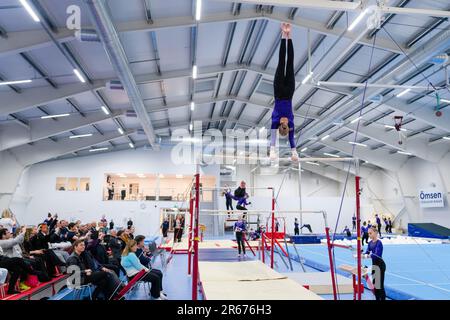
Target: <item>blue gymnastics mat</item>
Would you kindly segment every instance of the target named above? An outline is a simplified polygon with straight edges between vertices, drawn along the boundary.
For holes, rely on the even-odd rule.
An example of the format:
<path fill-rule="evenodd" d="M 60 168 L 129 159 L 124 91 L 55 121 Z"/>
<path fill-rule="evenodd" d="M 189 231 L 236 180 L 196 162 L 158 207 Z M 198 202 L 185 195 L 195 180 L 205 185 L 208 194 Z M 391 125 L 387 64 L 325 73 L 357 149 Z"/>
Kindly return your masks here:
<path fill-rule="evenodd" d="M 406 244 L 404 245 L 385 245 L 383 256 L 387 266 L 385 281 L 385 287 L 387 295 L 390 299 L 401 300 L 450 300 L 450 244 Z M 316 269 L 323 271 L 329 270 L 329 262 L 328 258 L 327 247 L 323 245 L 297 245 L 301 257 L 305 259 L 305 264 Z M 335 248 L 335 260 L 336 266 L 344 264 L 356 265 L 356 261 L 353 256 L 354 252 L 340 248 Z M 370 266 L 372 261 L 363 259 L 363 265 Z M 337 270 L 344 275 L 348 275 Z"/>

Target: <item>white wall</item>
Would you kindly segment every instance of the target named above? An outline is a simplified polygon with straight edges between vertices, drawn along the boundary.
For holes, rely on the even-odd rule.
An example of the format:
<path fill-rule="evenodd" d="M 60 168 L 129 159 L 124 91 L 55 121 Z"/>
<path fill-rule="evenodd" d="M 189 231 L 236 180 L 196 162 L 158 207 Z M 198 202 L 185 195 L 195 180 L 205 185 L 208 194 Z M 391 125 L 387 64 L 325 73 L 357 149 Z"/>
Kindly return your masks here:
<path fill-rule="evenodd" d="M 22 174 L 18 184 L 8 183 L 8 192 L 15 190 L 10 205 L 22 224 L 41 222 L 48 212 L 56 212 L 65 219 L 97 220 L 104 214 L 115 221 L 117 225 L 123 225 L 126 218 L 131 217 L 135 220 L 139 233 L 154 234 L 158 228 L 160 207 L 173 207 L 173 202 L 157 202 L 145 201 L 145 209 L 140 202 L 102 201 L 102 193 L 104 174 L 110 172 L 134 172 L 194 175 L 195 165 L 170 165 L 170 150 L 164 149 L 157 153 L 149 150 L 133 150 L 95 155 L 65 160 L 52 161 L 34 165 Z M 448 153 L 440 162 L 435 164 L 412 157 L 398 172 L 375 170 L 362 180 L 361 211 L 363 220 L 372 220 L 375 213 L 394 216 L 399 215 L 398 221 L 405 230 L 408 222 L 434 222 L 450 228 L 450 215 L 447 196 L 444 208 L 435 208 L 423 209 L 418 206 L 418 190 L 433 184 L 447 195 L 450 188 L 450 156 Z M 334 228 L 344 188 L 344 184 L 307 171 L 302 173 L 302 204 L 304 210 L 327 210 L 329 226 Z M 236 180 L 246 180 L 249 186 L 265 187 L 273 186 L 277 192 L 281 189 L 278 199 L 279 210 L 299 210 L 300 202 L 298 195 L 298 174 L 295 170 L 287 174 L 253 174 L 250 166 L 239 165 L 236 169 Z M 55 181 L 58 176 L 69 177 L 91 177 L 91 190 L 87 192 L 56 192 Z M 351 217 L 355 211 L 355 193 L 354 178 L 352 175 L 347 184 L 338 231 L 345 225 L 351 225 Z M 251 196 L 252 205 L 249 209 L 270 209 L 270 191 L 256 191 Z M 220 182 L 219 166 L 202 167 L 205 174 L 215 176 L 218 186 Z M 304 223 L 312 223 L 314 231 L 322 228 L 322 219 L 305 217 Z M 7 168 L 2 168 L 1 172 L 5 180 L 9 179 Z M 220 196 L 217 208 L 224 209 L 224 200 Z M 288 231 L 292 231 L 293 217 L 288 220 Z M 212 220 L 207 223 L 211 227 Z"/>
<path fill-rule="evenodd" d="M 450 213 L 448 201 L 448 193 L 450 185 L 450 154 L 448 154 L 438 163 L 432 163 L 416 158 L 412 158 L 406 162 L 398 172 L 390 172 L 382 170 L 378 170 L 362 181 L 363 191 L 363 205 L 365 204 L 369 207 L 368 211 L 387 213 L 398 217 L 397 222 L 401 228 L 406 230 L 408 222 L 433 222 L 450 228 Z M 430 188 L 434 184 L 444 195 L 444 208 L 420 208 L 418 197 L 421 188 Z"/>
<path fill-rule="evenodd" d="M 84 222 L 97 221 L 105 214 L 108 220 L 112 218 L 118 226 L 124 226 L 126 218 L 131 217 L 135 223 L 137 233 L 142 233 L 148 235 L 155 234 L 159 227 L 160 207 L 171 207 L 175 204 L 181 207 L 182 203 L 147 201 L 140 202 L 130 201 L 102 201 L 102 193 L 105 173 L 127 172 L 132 173 L 153 173 L 195 175 L 195 165 L 170 165 L 170 150 L 163 149 L 158 152 L 147 150 L 133 150 L 102 154 L 64 160 L 52 161 L 34 165 L 28 170 L 28 181 L 25 193 L 30 198 L 25 210 L 16 212 L 21 223 L 35 224 L 44 220 L 48 212 L 57 213 L 62 218 L 71 220 L 79 219 Z M 56 177 L 87 177 L 91 178 L 90 191 L 86 192 L 55 191 Z M 202 169 L 202 173 L 215 176 L 218 183 L 220 178 L 218 166 L 210 166 Z"/>

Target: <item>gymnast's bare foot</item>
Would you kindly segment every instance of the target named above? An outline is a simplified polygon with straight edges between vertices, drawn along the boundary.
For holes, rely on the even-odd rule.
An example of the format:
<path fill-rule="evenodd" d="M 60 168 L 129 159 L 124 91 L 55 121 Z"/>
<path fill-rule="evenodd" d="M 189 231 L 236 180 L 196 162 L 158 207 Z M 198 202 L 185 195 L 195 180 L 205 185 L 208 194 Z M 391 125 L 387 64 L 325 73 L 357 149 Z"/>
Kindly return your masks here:
<path fill-rule="evenodd" d="M 289 40 L 291 37 L 291 33 L 292 27 L 290 23 L 284 23 L 284 31 L 286 35 L 286 36 Z"/>

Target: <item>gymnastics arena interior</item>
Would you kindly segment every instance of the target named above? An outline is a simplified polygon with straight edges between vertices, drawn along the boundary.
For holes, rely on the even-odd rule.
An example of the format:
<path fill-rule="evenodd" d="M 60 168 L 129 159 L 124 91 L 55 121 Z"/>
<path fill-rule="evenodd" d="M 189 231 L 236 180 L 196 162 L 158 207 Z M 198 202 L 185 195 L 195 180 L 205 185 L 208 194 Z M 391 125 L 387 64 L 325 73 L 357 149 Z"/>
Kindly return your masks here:
<path fill-rule="evenodd" d="M 16 300 L 88 301 L 99 300 L 147 300 L 155 306 L 161 300 L 239 300 L 322 300 L 450 300 L 450 58 L 450 2 L 446 0 L 369 0 L 365 1 L 302 0 L 0 0 L 0 307 Z"/>

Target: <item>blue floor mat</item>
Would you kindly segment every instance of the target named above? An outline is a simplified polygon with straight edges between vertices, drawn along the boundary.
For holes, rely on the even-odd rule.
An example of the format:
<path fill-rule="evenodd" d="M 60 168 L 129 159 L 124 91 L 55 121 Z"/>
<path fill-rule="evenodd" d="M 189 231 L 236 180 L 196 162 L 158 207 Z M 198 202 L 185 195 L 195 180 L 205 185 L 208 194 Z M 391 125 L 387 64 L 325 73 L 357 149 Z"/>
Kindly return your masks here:
<path fill-rule="evenodd" d="M 446 300 L 450 300 L 450 246 L 445 244 L 431 244 L 421 245 L 385 245 L 383 256 L 387 266 L 385 284 L 387 293 L 389 297 L 395 299 Z M 327 249 L 325 245 L 319 245 L 315 246 L 298 246 L 301 256 L 315 265 L 321 265 L 329 269 Z M 335 251 L 336 265 L 347 264 L 356 265 L 352 252 L 346 249 L 336 248 Z M 363 260 L 363 265 L 371 266 L 371 260 Z"/>

